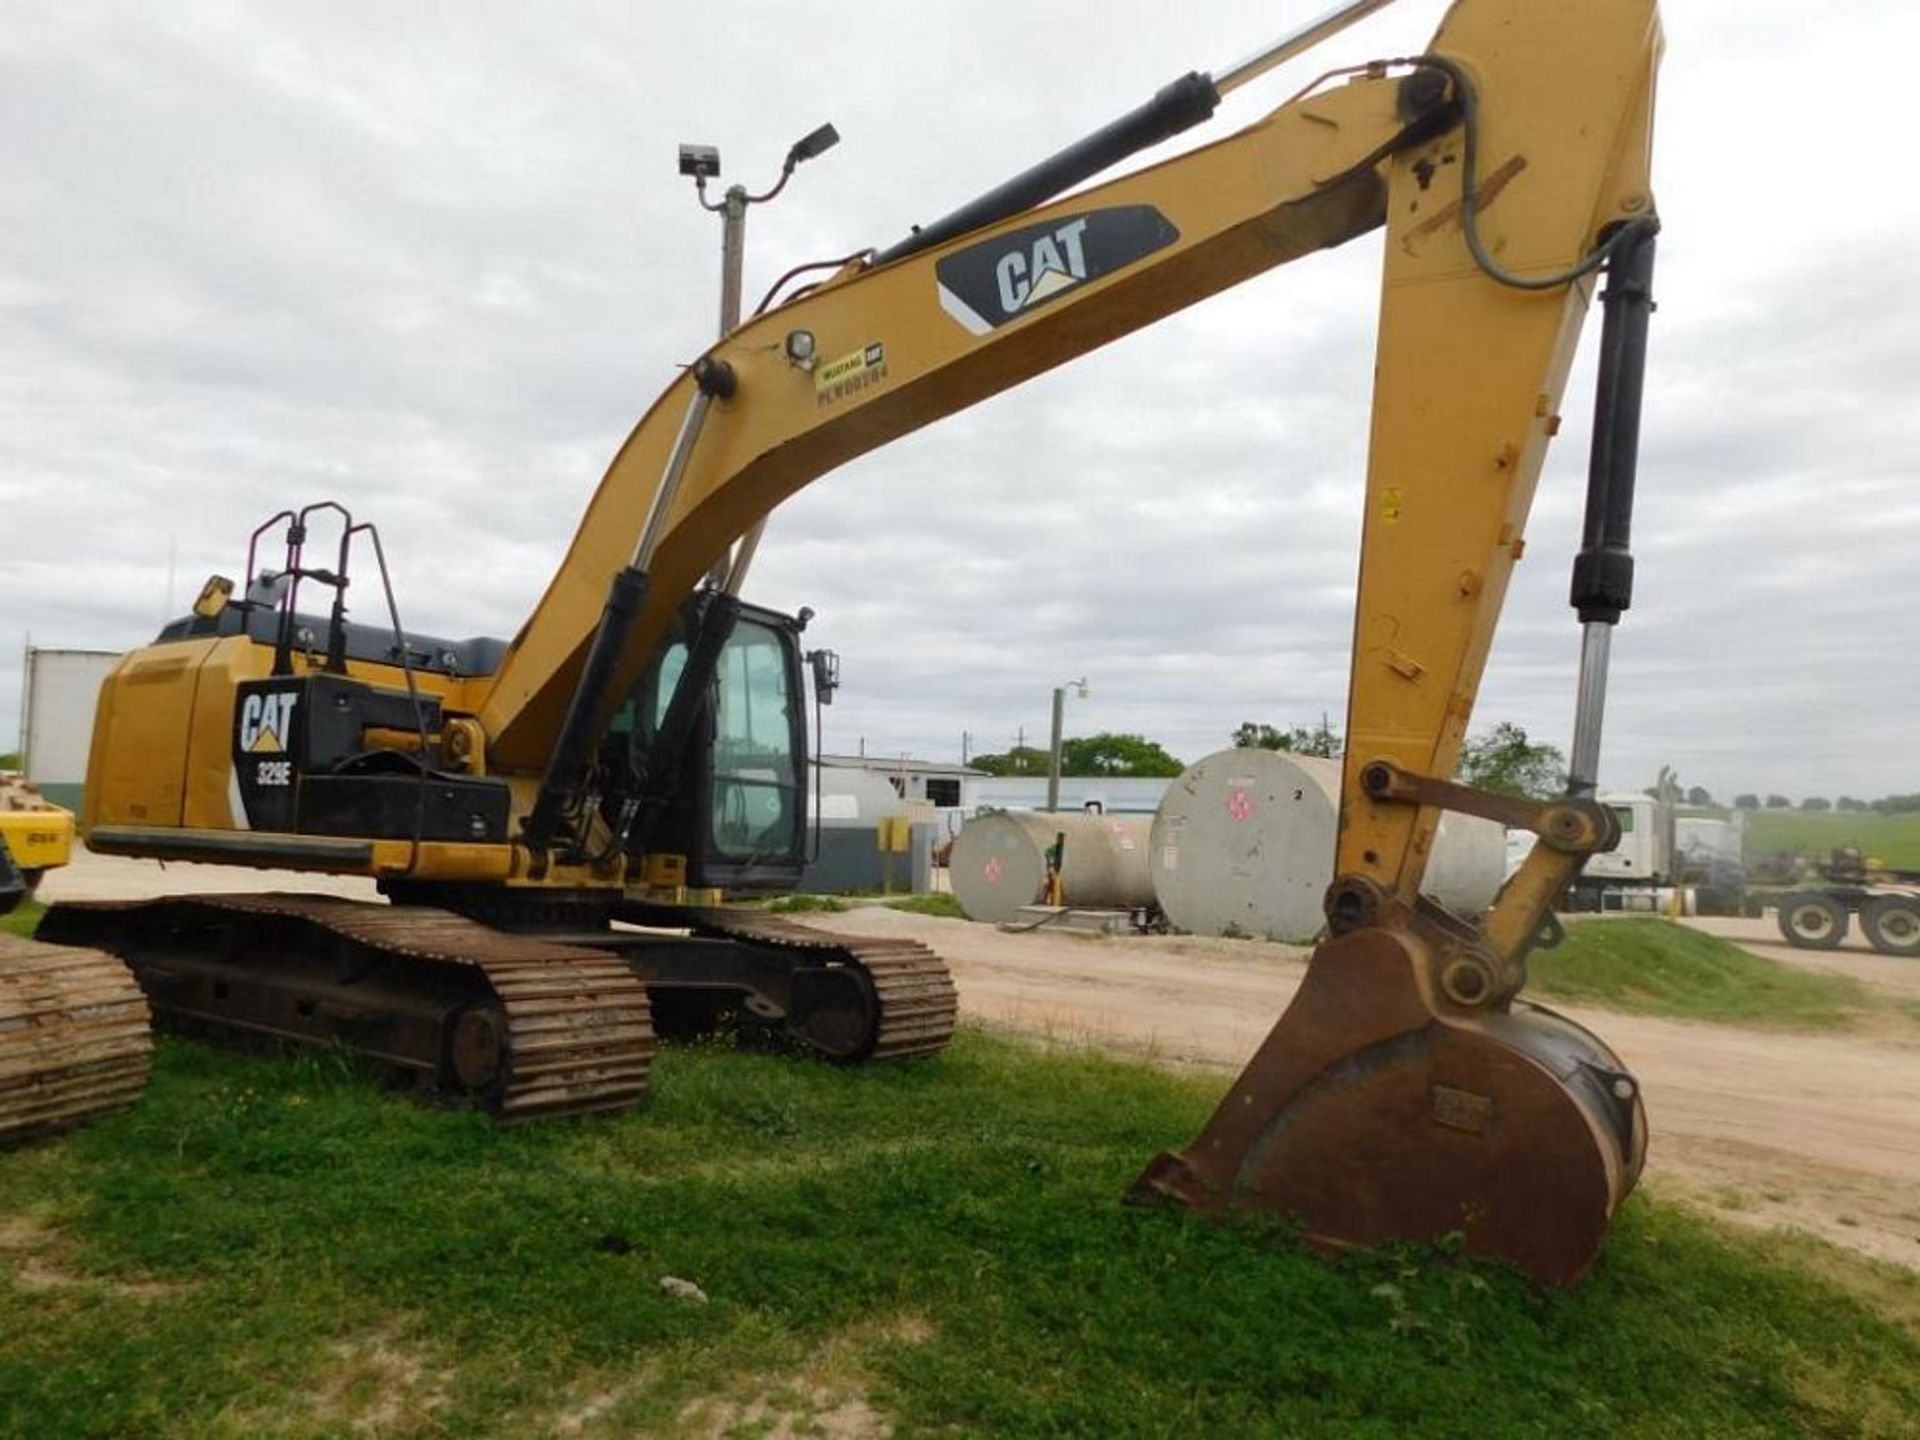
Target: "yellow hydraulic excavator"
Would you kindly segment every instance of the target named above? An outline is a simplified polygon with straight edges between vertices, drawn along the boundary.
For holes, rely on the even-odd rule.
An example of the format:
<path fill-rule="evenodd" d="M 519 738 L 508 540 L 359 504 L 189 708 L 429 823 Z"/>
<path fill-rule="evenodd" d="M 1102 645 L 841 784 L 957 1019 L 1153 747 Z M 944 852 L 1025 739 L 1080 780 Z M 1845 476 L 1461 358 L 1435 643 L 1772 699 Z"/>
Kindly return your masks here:
<path fill-rule="evenodd" d="M 1269 268 L 1385 227 L 1384 268 L 1336 878 L 1326 901 L 1330 929 L 1295 1000 L 1196 1141 L 1149 1164 L 1134 1195 L 1211 1212 L 1251 1206 L 1287 1213 L 1326 1248 L 1449 1235 L 1560 1284 L 1582 1276 L 1642 1163 L 1646 1129 L 1637 1082 L 1597 1036 L 1520 998 L 1529 952 L 1582 861 L 1618 838 L 1609 811 L 1592 801 L 1610 630 L 1630 601 L 1629 529 L 1655 228 L 1648 159 L 1660 28 L 1653 0 L 1459 0 L 1424 51 L 1332 70 L 1254 125 L 1192 152 L 1069 194 L 1122 159 L 1208 118 L 1222 97 L 1385 2 L 1358 0 L 1217 75 L 1188 73 L 1137 109 L 956 212 L 765 306 L 670 383 L 618 452 L 546 594 L 511 644 L 409 635 L 386 602 L 375 625 L 347 620 L 348 569 L 378 536 L 334 505 L 284 512 L 255 534 L 285 548 L 264 574 L 250 549 L 243 587 L 213 581 L 191 614 L 121 663 L 102 689 L 82 826 L 95 851 L 373 876 L 393 904 L 259 894 L 53 908 L 42 938 L 111 950 L 135 969 L 161 1018 L 208 1029 L 350 1044 L 509 1117 L 623 1106 L 642 1093 L 654 1024 L 696 1028 L 721 1011 L 842 1060 L 929 1052 L 947 1039 L 954 990 L 932 954 L 786 927 L 688 898 L 792 884 L 807 831 L 802 623 L 741 602 L 750 535 L 781 500 L 841 463 Z M 1587 306 L 1603 277 L 1607 288 L 1586 532 L 1572 591 L 1585 631 L 1570 796 L 1533 805 L 1451 782 Z M 1421 898 L 1429 844 L 1444 811 L 1490 816 L 1539 839 L 1478 928 Z"/>

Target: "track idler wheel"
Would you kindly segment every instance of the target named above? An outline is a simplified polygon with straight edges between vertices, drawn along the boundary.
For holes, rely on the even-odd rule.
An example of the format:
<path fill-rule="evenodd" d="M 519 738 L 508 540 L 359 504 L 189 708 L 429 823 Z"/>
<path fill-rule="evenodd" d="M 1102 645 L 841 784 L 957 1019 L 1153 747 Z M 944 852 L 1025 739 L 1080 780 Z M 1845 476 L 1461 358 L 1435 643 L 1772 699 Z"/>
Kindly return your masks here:
<path fill-rule="evenodd" d="M 1544 1285 L 1572 1285 L 1590 1269 L 1616 1208 L 1638 1178 L 1644 1158 L 1647 1127 L 1637 1082 L 1598 1037 L 1553 1012 L 1520 1001 L 1479 1010 L 1447 1000 L 1434 982 L 1427 941 L 1406 931 L 1370 927 L 1319 946 L 1300 991 L 1195 1142 L 1177 1154 L 1163 1153 L 1150 1164 L 1128 1198 L 1143 1202 L 1173 1202 L 1202 1213 L 1263 1209 L 1299 1224 L 1306 1241 L 1325 1251 L 1457 1238 L 1467 1252 L 1511 1261 Z"/>
<path fill-rule="evenodd" d="M 873 987 L 864 974 L 850 966 L 810 966 L 797 969 L 792 976 L 790 1006 L 786 1019 L 787 1035 L 831 1059 L 850 1062 L 864 1059 L 871 1051 L 878 1026 L 879 1008 Z"/>
<path fill-rule="evenodd" d="M 507 1048 L 506 1026 L 503 1015 L 493 1005 L 474 1005 L 460 1012 L 449 1025 L 446 1049 L 446 1065 L 455 1090 L 468 1093 L 479 1093 L 496 1085 L 503 1069 Z"/>

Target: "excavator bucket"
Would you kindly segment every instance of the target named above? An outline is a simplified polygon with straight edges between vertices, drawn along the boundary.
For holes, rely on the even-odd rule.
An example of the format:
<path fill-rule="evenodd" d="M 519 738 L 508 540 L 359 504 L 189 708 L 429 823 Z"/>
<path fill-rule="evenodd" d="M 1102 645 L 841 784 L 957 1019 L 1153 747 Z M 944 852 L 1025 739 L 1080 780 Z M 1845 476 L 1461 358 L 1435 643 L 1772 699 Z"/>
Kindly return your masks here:
<path fill-rule="evenodd" d="M 1458 1241 L 1471 1253 L 1508 1260 L 1545 1285 L 1571 1285 L 1591 1267 L 1613 1214 L 1641 1173 L 1647 1128 L 1637 1082 L 1597 1036 L 1552 1011 L 1519 1000 L 1485 1014 L 1454 1006 L 1431 990 L 1426 940 L 1405 931 L 1372 926 L 1319 946 L 1300 990 L 1197 1139 L 1183 1151 L 1158 1155 L 1135 1184 L 1131 1200 L 1177 1203 L 1202 1214 L 1264 1209 L 1296 1222 L 1308 1243 L 1329 1252 L 1397 1241 Z"/>

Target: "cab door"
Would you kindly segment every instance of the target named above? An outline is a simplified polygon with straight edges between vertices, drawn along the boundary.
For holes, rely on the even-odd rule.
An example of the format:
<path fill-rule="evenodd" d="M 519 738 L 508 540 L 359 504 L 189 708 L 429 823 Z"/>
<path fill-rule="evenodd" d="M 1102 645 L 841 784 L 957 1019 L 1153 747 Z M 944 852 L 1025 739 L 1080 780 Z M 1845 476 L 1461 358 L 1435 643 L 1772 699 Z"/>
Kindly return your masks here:
<path fill-rule="evenodd" d="M 790 620 L 763 612 L 743 613 L 720 656 L 712 693 L 713 715 L 705 813 L 707 829 L 699 883 L 730 889 L 783 888 L 794 884 L 805 861 L 807 737 L 797 635 Z"/>

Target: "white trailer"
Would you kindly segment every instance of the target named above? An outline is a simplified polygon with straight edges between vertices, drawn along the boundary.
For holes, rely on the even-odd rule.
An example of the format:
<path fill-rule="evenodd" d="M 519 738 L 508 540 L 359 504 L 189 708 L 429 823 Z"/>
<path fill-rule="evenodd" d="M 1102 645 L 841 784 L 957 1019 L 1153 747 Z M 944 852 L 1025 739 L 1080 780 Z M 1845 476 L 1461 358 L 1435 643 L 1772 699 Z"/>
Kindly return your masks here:
<path fill-rule="evenodd" d="M 23 774 L 49 801 L 77 811 L 84 786 L 95 710 L 102 680 L 120 657 L 119 652 L 29 647 L 25 651 L 19 747 Z"/>

